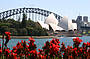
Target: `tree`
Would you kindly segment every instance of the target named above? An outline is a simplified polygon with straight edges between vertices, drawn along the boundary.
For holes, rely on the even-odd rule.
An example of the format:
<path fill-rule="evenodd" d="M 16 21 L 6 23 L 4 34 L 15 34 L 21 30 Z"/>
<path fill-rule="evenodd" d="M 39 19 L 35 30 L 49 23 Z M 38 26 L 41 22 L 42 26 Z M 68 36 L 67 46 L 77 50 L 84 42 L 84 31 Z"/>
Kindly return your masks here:
<path fill-rule="evenodd" d="M 2 26 L 1 28 L 0 26 L 0 30 L 1 34 L 2 34 L 7 31 L 8 31 L 8 26 Z"/>
<path fill-rule="evenodd" d="M 20 22 L 20 17 L 19 15 L 18 22 Z"/>
<path fill-rule="evenodd" d="M 28 21 L 27 18 L 26 14 L 23 14 L 23 17 L 21 22 L 20 23 L 20 19 L 17 21 L 13 19 L 3 19 L 0 23 L 0 34 L 6 31 L 10 31 L 9 32 L 13 33 L 13 35 L 25 35 L 36 36 L 40 36 L 47 35 L 47 31 L 41 27 L 41 25 L 37 22 L 35 22 L 29 19 Z"/>
<path fill-rule="evenodd" d="M 16 29 L 14 28 L 10 28 L 9 31 L 12 35 L 18 35 L 18 33 Z"/>
<path fill-rule="evenodd" d="M 26 28 L 27 22 L 27 18 L 26 14 L 23 14 L 22 23 L 21 21 L 22 28 Z"/>
<path fill-rule="evenodd" d="M 10 18 L 6 20 L 6 22 L 11 23 L 15 22 L 15 20 L 14 19 L 10 19 Z"/>

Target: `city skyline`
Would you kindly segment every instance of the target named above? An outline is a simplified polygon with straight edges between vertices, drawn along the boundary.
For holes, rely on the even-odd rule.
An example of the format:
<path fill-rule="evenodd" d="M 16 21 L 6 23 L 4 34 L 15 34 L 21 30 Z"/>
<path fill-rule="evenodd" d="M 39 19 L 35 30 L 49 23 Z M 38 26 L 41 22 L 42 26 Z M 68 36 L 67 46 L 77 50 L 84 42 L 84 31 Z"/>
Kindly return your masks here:
<path fill-rule="evenodd" d="M 17 0 L 13 1 L 11 0 L 5 1 L 7 0 L 1 0 L 0 5 L 0 12 L 1 12 L 12 9 L 25 7 L 29 7 L 30 9 L 30 7 L 39 8 L 51 11 L 52 12 L 53 12 L 62 16 L 66 16 L 70 19 L 74 19 L 78 18 L 76 17 L 80 15 L 83 16 L 89 16 L 89 22 L 90 20 L 90 12 L 89 9 L 90 11 L 89 4 L 90 6 L 89 2 L 90 2 L 89 0 L 83 0 L 85 1 L 79 0 L 66 0 L 68 1 L 64 0 L 52 0 L 54 1 L 50 0 L 49 1 L 47 0 Z"/>

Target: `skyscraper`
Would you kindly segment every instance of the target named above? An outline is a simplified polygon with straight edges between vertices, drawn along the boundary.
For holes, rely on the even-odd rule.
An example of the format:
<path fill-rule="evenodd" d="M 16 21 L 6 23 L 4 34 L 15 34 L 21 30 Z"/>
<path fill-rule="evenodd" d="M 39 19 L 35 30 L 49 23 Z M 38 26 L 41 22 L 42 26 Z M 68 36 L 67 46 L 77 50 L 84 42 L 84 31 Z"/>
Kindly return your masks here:
<path fill-rule="evenodd" d="M 84 22 L 88 22 L 88 16 L 84 16 L 83 19 Z"/>
<path fill-rule="evenodd" d="M 78 16 L 76 20 L 77 22 L 81 22 L 82 20 L 82 16 Z"/>
<path fill-rule="evenodd" d="M 76 20 L 77 26 L 77 30 L 80 30 L 81 29 L 82 17 L 83 16 L 78 16 Z"/>

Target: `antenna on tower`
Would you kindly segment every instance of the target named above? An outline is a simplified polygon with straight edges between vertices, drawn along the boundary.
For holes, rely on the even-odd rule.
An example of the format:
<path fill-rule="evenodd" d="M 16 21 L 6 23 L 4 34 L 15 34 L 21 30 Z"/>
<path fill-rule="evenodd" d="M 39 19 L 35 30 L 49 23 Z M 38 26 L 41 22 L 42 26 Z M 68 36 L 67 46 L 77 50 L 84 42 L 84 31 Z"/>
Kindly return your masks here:
<path fill-rule="evenodd" d="M 80 13 L 79 11 L 79 15 L 80 17 Z"/>

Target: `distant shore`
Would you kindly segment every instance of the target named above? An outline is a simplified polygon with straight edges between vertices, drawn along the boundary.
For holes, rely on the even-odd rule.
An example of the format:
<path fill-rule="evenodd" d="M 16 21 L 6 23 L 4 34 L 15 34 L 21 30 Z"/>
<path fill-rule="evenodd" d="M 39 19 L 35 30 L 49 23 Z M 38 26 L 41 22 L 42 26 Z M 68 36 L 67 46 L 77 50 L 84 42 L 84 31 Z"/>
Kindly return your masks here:
<path fill-rule="evenodd" d="M 33 37 L 35 39 L 47 39 L 54 38 L 58 38 L 54 36 L 11 36 L 12 39 L 28 39 L 29 37 Z M 1 39 L 3 37 L 1 36 L 0 36 Z"/>
<path fill-rule="evenodd" d="M 28 39 L 29 37 L 33 37 L 35 39 L 45 39 L 56 38 L 60 38 L 60 36 L 15 36 L 11 36 L 11 39 Z M 80 37 L 78 36 L 61 36 L 62 37 Z M 3 37 L 1 36 L 0 36 L 1 39 Z"/>
<path fill-rule="evenodd" d="M 45 39 L 50 38 L 54 38 L 54 36 L 11 36 L 11 38 L 16 39 L 28 39 L 29 37 L 33 37 L 35 39 Z"/>

